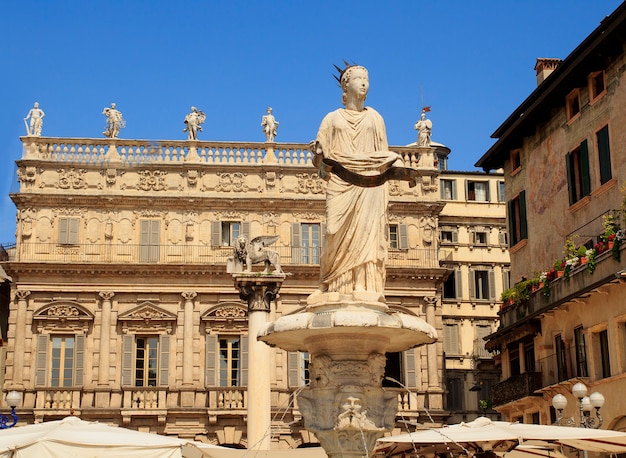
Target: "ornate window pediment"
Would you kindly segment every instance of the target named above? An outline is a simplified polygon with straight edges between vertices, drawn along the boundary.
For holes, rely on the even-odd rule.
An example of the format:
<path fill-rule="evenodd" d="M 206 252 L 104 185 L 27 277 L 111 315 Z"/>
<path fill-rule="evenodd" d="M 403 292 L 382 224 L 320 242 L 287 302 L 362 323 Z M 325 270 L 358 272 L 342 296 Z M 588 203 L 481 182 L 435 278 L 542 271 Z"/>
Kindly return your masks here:
<path fill-rule="evenodd" d="M 241 332 L 247 330 L 248 326 L 248 315 L 247 306 L 236 302 L 226 302 L 217 304 L 202 315 L 201 319 L 206 325 L 207 332 L 215 333 L 220 332 Z"/>
<path fill-rule="evenodd" d="M 131 330 L 143 332 L 153 331 L 154 332 L 161 332 L 165 330 L 168 334 L 171 333 L 173 325 L 177 319 L 176 315 L 163 309 L 150 301 L 147 301 L 140 304 L 136 307 L 122 314 L 118 317 L 118 321 L 122 324 L 125 333 Z"/>
<path fill-rule="evenodd" d="M 37 325 L 40 333 L 45 329 L 49 330 L 51 329 L 81 333 L 85 332 L 90 323 L 94 320 L 94 315 L 78 303 L 73 301 L 55 301 L 45 305 L 36 311 L 33 316 L 33 320 Z"/>

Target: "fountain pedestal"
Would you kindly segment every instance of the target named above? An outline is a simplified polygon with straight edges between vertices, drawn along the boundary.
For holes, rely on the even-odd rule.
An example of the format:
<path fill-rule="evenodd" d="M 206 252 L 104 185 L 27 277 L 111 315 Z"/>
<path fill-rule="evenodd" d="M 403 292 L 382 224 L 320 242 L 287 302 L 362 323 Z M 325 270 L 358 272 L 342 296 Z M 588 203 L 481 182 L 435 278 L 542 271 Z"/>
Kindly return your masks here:
<path fill-rule="evenodd" d="M 259 340 L 288 351 L 304 351 L 310 354 L 310 372 L 311 384 L 298 395 L 298 403 L 307 429 L 315 433 L 330 458 L 371 456 L 376 440 L 393 429 L 398 408 L 397 393 L 383 390 L 382 385 L 386 361 L 385 353 L 403 351 L 416 346 L 431 343 L 436 340 L 436 331 L 419 317 L 391 311 L 385 304 L 374 301 L 357 301 L 328 296 L 315 299 L 315 305 L 309 305 L 304 312 L 281 317 L 277 321 L 269 323 L 258 334 Z"/>

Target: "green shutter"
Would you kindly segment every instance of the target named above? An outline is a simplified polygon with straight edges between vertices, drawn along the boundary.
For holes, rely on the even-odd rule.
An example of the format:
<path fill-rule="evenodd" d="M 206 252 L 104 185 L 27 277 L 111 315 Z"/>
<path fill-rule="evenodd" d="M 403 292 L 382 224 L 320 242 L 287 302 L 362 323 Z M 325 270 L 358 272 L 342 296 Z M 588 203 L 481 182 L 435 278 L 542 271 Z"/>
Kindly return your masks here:
<path fill-rule="evenodd" d="M 518 235 L 516 229 L 516 225 L 515 202 L 515 198 L 507 203 L 508 215 L 509 239 L 509 246 L 511 247 L 515 245 L 518 241 L 517 237 Z"/>
<path fill-rule="evenodd" d="M 74 379 L 74 386 L 80 386 L 84 385 L 84 364 L 85 342 L 85 335 L 75 335 L 75 356 Z M 105 364 L 102 360 L 100 364 Z"/>
<path fill-rule="evenodd" d="M 169 386 L 169 374 L 170 340 L 170 336 L 166 335 L 160 335 L 159 338 L 159 347 L 158 351 L 159 357 L 159 386 Z M 193 361 L 186 361 L 185 364 L 193 364 Z"/>
<path fill-rule="evenodd" d="M 288 352 L 287 356 L 288 374 L 288 387 L 296 387 L 300 385 L 299 376 L 298 378 L 299 372 L 299 352 Z"/>
<path fill-rule="evenodd" d="M 246 387 L 248 384 L 248 358 L 249 340 L 249 336 L 241 336 L 241 384 L 240 386 Z"/>
<path fill-rule="evenodd" d="M 404 374 L 405 378 L 404 383 L 407 388 L 417 388 L 417 377 L 416 356 L 416 352 L 415 347 L 406 351 L 402 352 L 403 357 L 404 369 Z"/>
<path fill-rule="evenodd" d="M 469 280 L 470 298 L 471 300 L 475 300 L 476 298 L 475 283 L 475 272 L 472 268 L 469 271 Z"/>
<path fill-rule="evenodd" d="M 216 358 L 217 336 L 213 335 L 206 335 L 206 345 L 205 353 L 206 357 L 205 374 L 205 383 L 206 387 L 213 387 L 217 386 L 216 367 Z"/>
<path fill-rule="evenodd" d="M 571 206 L 577 201 L 576 194 L 575 166 L 572 154 L 570 152 L 565 156 L 566 160 L 567 177 L 568 187 L 569 202 Z"/>
<path fill-rule="evenodd" d="M 612 178 L 610 149 L 608 125 L 607 125 L 597 132 L 597 139 L 599 160 L 600 176 L 600 183 L 603 184 L 607 182 Z"/>
<path fill-rule="evenodd" d="M 399 236 L 398 247 L 400 249 L 405 249 L 403 250 L 409 249 L 408 234 L 408 226 L 405 224 L 399 224 L 398 227 L 398 238 Z"/>
<path fill-rule="evenodd" d="M 133 353 L 134 335 L 124 335 L 122 338 L 122 369 L 121 380 L 122 386 L 132 386 L 133 378 Z"/>
<path fill-rule="evenodd" d="M 527 214 L 526 203 L 525 190 L 520 192 L 519 197 L 519 202 L 520 234 L 520 239 L 523 240 L 528 238 Z"/>
<path fill-rule="evenodd" d="M 301 251 L 301 227 L 299 223 L 291 223 L 291 239 L 292 261 L 293 264 L 299 264 L 302 262 Z"/>
<path fill-rule="evenodd" d="M 590 177 L 589 156 L 587 141 L 588 140 L 584 140 L 580 146 L 581 179 L 582 183 L 582 196 L 587 196 L 591 194 L 591 181 Z"/>
<path fill-rule="evenodd" d="M 35 380 L 35 386 L 46 386 L 47 371 L 48 351 L 49 335 L 38 334 L 37 337 L 36 361 Z M 14 368 L 15 371 L 22 371 L 24 368 Z"/>

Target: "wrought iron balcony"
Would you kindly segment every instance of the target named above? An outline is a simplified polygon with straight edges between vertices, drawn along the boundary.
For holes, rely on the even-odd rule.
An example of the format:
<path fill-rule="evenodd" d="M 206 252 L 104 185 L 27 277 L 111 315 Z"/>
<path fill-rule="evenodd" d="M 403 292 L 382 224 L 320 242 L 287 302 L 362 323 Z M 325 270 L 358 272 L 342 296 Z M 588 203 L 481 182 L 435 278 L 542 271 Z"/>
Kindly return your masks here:
<path fill-rule="evenodd" d="M 522 374 L 511 377 L 508 379 L 495 385 L 493 389 L 493 405 L 497 406 L 529 396 L 533 396 L 535 391 L 542 388 L 542 374 L 539 372 L 527 372 Z"/>

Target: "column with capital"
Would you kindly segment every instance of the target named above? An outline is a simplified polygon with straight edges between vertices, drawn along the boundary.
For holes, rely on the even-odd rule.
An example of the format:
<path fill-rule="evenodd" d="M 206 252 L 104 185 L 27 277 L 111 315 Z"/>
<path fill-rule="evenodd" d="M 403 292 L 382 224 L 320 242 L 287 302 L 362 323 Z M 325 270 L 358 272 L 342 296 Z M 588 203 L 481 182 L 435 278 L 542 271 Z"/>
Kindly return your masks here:
<path fill-rule="evenodd" d="M 428 376 L 429 408 L 443 408 L 442 399 L 442 389 L 439 382 L 437 355 L 437 345 L 430 345 L 426 347 L 427 351 Z M 425 296 L 424 300 L 426 304 L 426 322 L 435 328 L 435 310 L 438 300 L 438 296 Z"/>
<path fill-rule="evenodd" d="M 25 341 L 26 319 L 28 303 L 28 296 L 30 296 L 31 292 L 26 290 L 17 290 L 16 293 L 17 302 L 16 327 L 14 331 L 14 343 L 13 372 L 13 386 L 17 388 L 23 388 L 24 355 L 25 353 Z"/>
<path fill-rule="evenodd" d="M 271 441 L 271 389 L 269 368 L 271 367 L 271 348 L 257 339 L 259 332 L 268 323 L 271 309 L 271 302 L 275 300 L 286 274 L 268 274 L 260 275 L 253 273 L 237 273 L 232 275 L 241 298 L 248 303 L 248 357 L 249 363 L 247 372 L 253 376 L 248 379 L 248 396 L 247 406 L 248 418 L 247 431 L 248 449 L 259 450 L 269 450 Z"/>
<path fill-rule="evenodd" d="M 193 385 L 193 335 L 194 329 L 193 325 L 194 299 L 197 295 L 197 292 L 192 291 L 180 293 L 184 299 L 184 313 L 183 336 L 183 385 Z"/>

